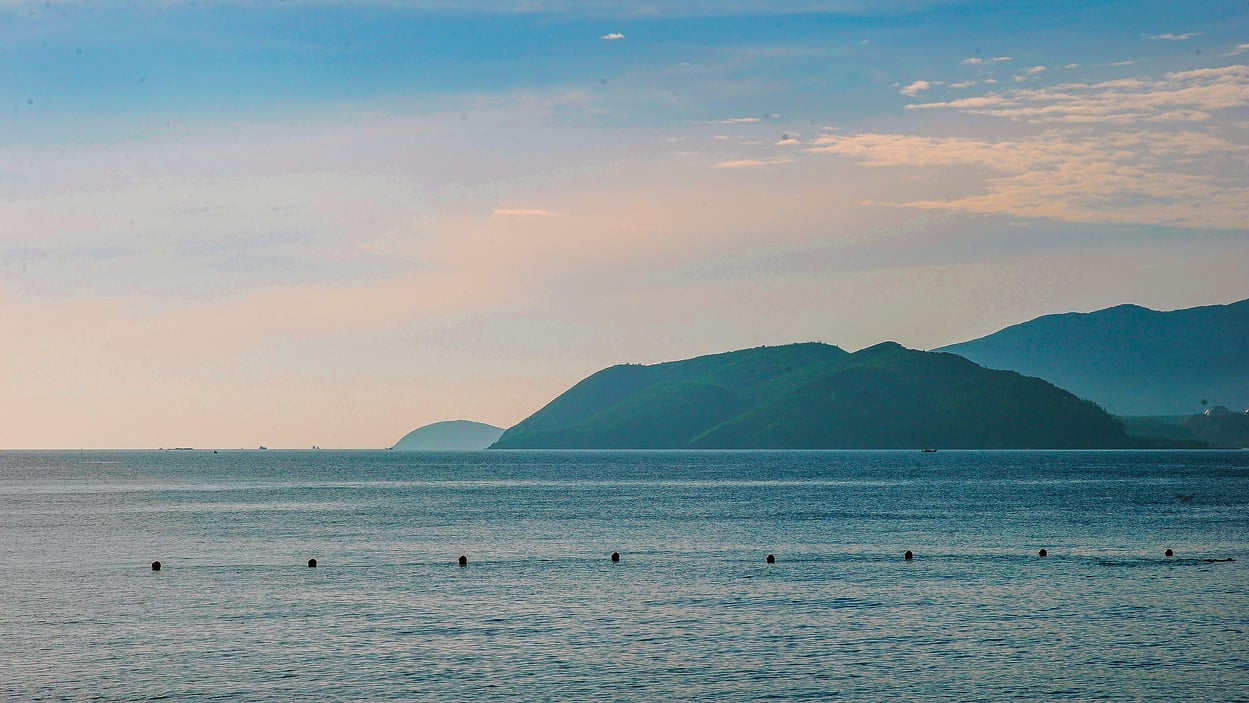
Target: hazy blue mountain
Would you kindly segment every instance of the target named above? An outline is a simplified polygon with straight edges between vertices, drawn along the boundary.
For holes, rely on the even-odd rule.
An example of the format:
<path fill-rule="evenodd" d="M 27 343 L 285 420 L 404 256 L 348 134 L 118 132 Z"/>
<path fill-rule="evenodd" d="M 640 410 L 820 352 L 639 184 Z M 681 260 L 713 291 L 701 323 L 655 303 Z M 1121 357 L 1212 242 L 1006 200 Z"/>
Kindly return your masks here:
<path fill-rule="evenodd" d="M 1172 416 L 1126 416 L 1122 418 L 1129 436 L 1158 438 L 1168 440 L 1179 446 L 1185 445 L 1239 448 L 1249 448 L 1249 414 L 1243 413 L 1224 415 L 1207 415 L 1203 414 Z"/>
<path fill-rule="evenodd" d="M 1094 312 L 1049 315 L 1003 329 L 985 337 L 935 350 L 959 354 L 988 368 L 1012 370 L 1045 379 L 1118 415 L 1168 415 L 1200 413 L 1203 399 L 1241 411 L 1249 407 L 1249 299 L 1234 303 L 1162 312 L 1128 304 Z"/>
<path fill-rule="evenodd" d="M 455 420 L 430 424 L 413 430 L 400 439 L 391 449 L 397 450 L 412 451 L 442 451 L 461 450 L 466 451 L 486 449 L 504 433 L 503 428 L 467 420 Z"/>
<path fill-rule="evenodd" d="M 1042 380 L 1011 372 L 988 370 L 956 355 L 909 350 L 890 342 L 852 353 L 820 343 L 751 349 L 650 366 L 628 365 L 611 367 L 590 376 L 505 433 L 494 446 L 500 448 L 1100 448 L 1133 446 L 1121 423 L 1096 406 Z"/>

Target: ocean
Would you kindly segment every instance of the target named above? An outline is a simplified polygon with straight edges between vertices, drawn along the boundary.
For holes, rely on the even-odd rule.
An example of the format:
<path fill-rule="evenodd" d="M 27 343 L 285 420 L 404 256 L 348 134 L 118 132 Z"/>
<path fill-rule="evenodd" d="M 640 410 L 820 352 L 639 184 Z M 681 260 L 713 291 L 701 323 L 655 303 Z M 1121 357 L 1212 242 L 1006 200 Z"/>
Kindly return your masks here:
<path fill-rule="evenodd" d="M 1148 451 L 1078 452 L 512 452 L 204 451 L 0 452 L 0 701 L 732 700 L 1249 701 L 1249 452 Z"/>

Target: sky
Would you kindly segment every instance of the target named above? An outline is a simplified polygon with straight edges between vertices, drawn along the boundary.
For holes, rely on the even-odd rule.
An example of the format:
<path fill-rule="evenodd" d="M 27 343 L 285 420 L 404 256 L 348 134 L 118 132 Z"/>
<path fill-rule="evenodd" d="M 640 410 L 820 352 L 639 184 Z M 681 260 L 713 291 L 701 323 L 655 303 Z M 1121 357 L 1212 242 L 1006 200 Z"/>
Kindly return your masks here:
<path fill-rule="evenodd" d="M 0 448 L 385 447 L 416 426 L 451 418 L 514 425 L 588 374 L 617 363 L 651 363 L 756 346 L 820 340 L 853 351 L 888 339 L 923 350 L 975 338 L 1040 315 L 1131 303 L 1167 310 L 1249 298 L 1249 6 L 1245 2 L 854 0 L 467 0 L 59 2 L 0 0 Z"/>

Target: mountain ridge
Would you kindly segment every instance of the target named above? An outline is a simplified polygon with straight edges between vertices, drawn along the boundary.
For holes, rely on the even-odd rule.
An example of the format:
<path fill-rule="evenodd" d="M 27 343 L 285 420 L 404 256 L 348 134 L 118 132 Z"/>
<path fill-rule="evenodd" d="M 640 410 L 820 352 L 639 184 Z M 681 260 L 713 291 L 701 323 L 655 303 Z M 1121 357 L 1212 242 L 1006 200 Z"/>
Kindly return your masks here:
<path fill-rule="evenodd" d="M 1104 448 L 1138 446 L 1124 433 L 1122 424 L 1097 406 L 1051 384 L 1013 372 L 989 370 L 954 354 L 911 350 L 889 341 L 851 353 L 830 345 L 811 343 L 747 349 L 646 366 L 634 365 L 613 366 L 589 376 L 501 435 L 494 448 L 707 449 L 752 448 Z"/>
<path fill-rule="evenodd" d="M 938 348 L 933 351 L 959 354 L 988 368 L 1010 370 L 1037 377 L 1098 403 L 1115 414 L 1133 416 L 1169 415 L 1200 412 L 1204 407 L 1201 401 L 1243 409 L 1249 406 L 1249 300 L 1160 312 L 1130 303 L 1087 313 L 1069 312 L 1041 316 L 972 340 Z"/>

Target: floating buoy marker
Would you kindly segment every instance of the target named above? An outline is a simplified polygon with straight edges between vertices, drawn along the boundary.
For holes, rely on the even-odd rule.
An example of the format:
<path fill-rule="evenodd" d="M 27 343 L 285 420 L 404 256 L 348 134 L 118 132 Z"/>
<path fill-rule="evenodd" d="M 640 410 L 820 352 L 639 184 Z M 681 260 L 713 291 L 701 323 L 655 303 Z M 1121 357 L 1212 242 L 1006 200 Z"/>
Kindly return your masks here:
<path fill-rule="evenodd" d="M 151 571 L 160 571 L 162 566 L 160 561 L 159 560 L 151 562 Z"/>
<path fill-rule="evenodd" d="M 1038 551 L 1038 556 L 1041 557 L 1047 557 L 1048 553 L 1046 549 L 1044 548 L 1043 548 Z"/>
<path fill-rule="evenodd" d="M 768 564 L 774 564 L 775 562 L 775 556 L 772 554 L 767 554 L 765 558 L 765 562 Z"/>
<path fill-rule="evenodd" d="M 316 568 L 317 566 L 317 560 L 314 558 L 312 558 L 308 560 L 307 564 L 308 568 Z"/>
<path fill-rule="evenodd" d="M 461 568 L 467 566 L 468 561 L 466 555 L 460 555 L 458 558 L 458 563 Z"/>
<path fill-rule="evenodd" d="M 912 551 L 908 550 L 904 552 L 904 559 L 909 561 L 913 559 L 913 555 Z"/>
<path fill-rule="evenodd" d="M 1166 557 L 1172 557 L 1174 554 L 1173 549 L 1167 548 L 1164 553 Z"/>
<path fill-rule="evenodd" d="M 610 558 L 612 562 L 619 562 L 621 557 L 620 553 L 615 551 L 611 553 Z"/>

